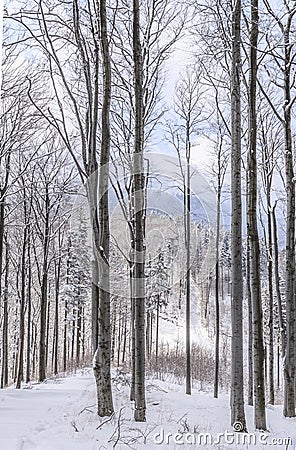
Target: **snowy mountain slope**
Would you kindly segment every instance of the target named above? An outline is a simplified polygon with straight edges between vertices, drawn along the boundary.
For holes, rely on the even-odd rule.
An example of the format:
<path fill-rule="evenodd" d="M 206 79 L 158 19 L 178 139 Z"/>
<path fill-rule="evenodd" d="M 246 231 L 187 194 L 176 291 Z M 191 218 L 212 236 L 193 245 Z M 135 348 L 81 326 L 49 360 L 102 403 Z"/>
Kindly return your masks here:
<path fill-rule="evenodd" d="M 217 401 L 209 394 L 194 389 L 192 396 L 185 396 L 183 386 L 151 379 L 147 380 L 147 423 L 137 423 L 133 422 L 133 409 L 129 399 L 128 377 L 124 375 L 117 375 L 114 389 L 115 407 L 116 414 L 110 419 L 101 419 L 96 415 L 95 398 L 95 386 L 91 368 L 78 375 L 63 379 L 49 380 L 45 383 L 32 385 L 30 389 L 15 390 L 9 389 L 0 391 L 0 448 L 4 450 L 85 450 L 143 448 L 155 450 L 162 448 L 184 448 L 253 449 L 294 449 L 296 442 L 296 419 L 283 419 L 281 413 L 281 407 L 274 407 L 267 410 L 269 432 L 264 434 L 258 432 L 244 436 L 240 433 L 233 433 L 229 425 L 229 396 L 223 395 Z M 249 432 L 254 433 L 251 407 L 246 407 Z"/>
<path fill-rule="evenodd" d="M 178 309 L 177 302 L 178 304 L 178 293 L 173 290 L 173 294 L 169 301 L 168 306 L 164 309 L 160 315 L 160 340 L 164 345 L 168 344 L 173 347 L 179 344 L 185 348 L 185 332 L 186 324 L 184 299 L 182 299 L 181 309 Z M 191 292 L 192 296 L 191 313 L 191 342 L 209 350 L 213 350 L 214 346 L 213 340 L 209 336 L 209 332 L 203 322 L 202 317 L 200 294 L 196 283 L 192 281 Z"/>

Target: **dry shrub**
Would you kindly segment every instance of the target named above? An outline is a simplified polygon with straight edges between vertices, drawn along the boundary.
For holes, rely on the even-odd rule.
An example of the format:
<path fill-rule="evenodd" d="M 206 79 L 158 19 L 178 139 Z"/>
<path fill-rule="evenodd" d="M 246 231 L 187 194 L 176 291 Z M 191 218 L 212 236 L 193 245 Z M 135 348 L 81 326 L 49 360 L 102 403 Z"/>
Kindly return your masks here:
<path fill-rule="evenodd" d="M 177 347 L 170 349 L 168 346 L 160 345 L 157 363 L 155 353 L 147 363 L 147 373 L 151 376 L 155 376 L 163 381 L 173 381 L 182 385 L 186 376 L 186 355 L 184 350 Z M 215 364 L 213 352 L 208 349 L 196 344 L 193 344 L 191 350 L 191 370 L 193 385 L 198 386 L 202 389 L 211 388 L 214 382 L 214 370 Z M 220 387 L 225 388 L 229 388 L 230 374 L 230 363 L 224 347 L 220 356 L 220 375 L 219 379 Z"/>

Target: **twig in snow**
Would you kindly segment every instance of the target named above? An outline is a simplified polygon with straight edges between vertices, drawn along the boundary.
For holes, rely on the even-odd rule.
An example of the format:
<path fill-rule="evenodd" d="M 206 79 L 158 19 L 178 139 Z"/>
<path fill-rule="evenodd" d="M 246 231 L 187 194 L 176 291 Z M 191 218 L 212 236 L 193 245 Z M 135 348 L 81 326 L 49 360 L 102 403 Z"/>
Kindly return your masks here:
<path fill-rule="evenodd" d="M 110 417 L 99 425 L 96 429 L 100 429 L 103 425 L 109 422 L 113 419 L 114 415 L 114 413 L 112 413 Z"/>
<path fill-rule="evenodd" d="M 79 415 L 85 411 L 87 411 L 93 413 L 93 411 L 88 408 L 92 408 L 96 406 L 96 404 L 93 405 L 91 405 L 87 406 L 81 410 L 78 414 Z"/>
<path fill-rule="evenodd" d="M 73 427 L 74 428 L 75 432 L 79 432 L 79 431 L 74 421 L 72 421 L 71 424 Z"/>
<path fill-rule="evenodd" d="M 114 443 L 113 448 L 115 448 L 118 442 L 119 442 L 121 430 L 121 418 L 122 412 L 124 408 L 121 408 L 118 415 L 117 428 L 117 437 Z"/>
<path fill-rule="evenodd" d="M 130 428 L 130 430 L 137 431 L 140 433 L 143 438 L 143 444 L 147 444 L 147 437 L 155 430 L 156 426 L 149 427 L 148 425 L 147 425 L 144 431 L 139 428 Z"/>
<path fill-rule="evenodd" d="M 176 422 L 179 423 L 187 414 L 186 412 L 184 415 L 183 413 L 183 417 L 182 415 L 179 420 Z"/>
<path fill-rule="evenodd" d="M 148 392 L 153 389 L 166 393 L 168 393 L 168 391 L 164 390 L 166 389 L 161 388 L 155 384 L 149 384 L 146 388 L 146 389 Z"/>

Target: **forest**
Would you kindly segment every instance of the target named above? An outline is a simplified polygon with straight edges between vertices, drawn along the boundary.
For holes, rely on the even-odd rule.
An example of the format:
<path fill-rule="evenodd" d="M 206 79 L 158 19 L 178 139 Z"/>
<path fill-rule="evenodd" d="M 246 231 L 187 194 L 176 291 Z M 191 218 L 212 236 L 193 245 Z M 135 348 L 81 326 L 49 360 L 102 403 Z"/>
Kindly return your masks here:
<path fill-rule="evenodd" d="M 29 389 L 90 369 L 95 390 L 93 414 L 102 426 L 113 423 L 116 428 L 106 448 L 138 448 L 137 444 L 122 435 L 122 408 L 118 410 L 116 389 L 123 383 L 133 414 L 133 425 L 149 422 L 151 407 L 149 380 L 181 387 L 180 400 L 204 391 L 217 402 L 226 395 L 229 400 L 224 412 L 229 428 L 237 433 L 270 432 L 268 412 L 272 408 L 295 431 L 296 369 L 295 190 L 296 2 L 292 0 L 20 0 L 3 2 L 0 137 L 0 393 Z M 183 418 L 183 434 L 193 431 Z M 250 406 L 253 418 L 247 420 L 246 411 Z M 149 437 L 140 428 L 144 445 Z"/>

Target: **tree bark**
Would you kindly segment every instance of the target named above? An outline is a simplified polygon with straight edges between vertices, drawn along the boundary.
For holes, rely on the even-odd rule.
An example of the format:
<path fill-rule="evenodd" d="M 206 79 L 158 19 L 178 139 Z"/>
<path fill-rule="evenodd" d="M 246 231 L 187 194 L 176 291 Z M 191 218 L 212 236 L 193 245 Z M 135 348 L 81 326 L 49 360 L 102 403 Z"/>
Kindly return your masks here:
<path fill-rule="evenodd" d="M 2 278 L 3 258 L 4 239 L 4 235 L 5 215 L 4 217 L 5 211 L 5 195 L 2 189 L 0 187 L 0 306 L 1 304 L 2 283 Z"/>
<path fill-rule="evenodd" d="M 27 254 L 28 274 L 27 297 L 27 345 L 26 360 L 27 358 L 26 365 L 26 383 L 30 382 L 31 374 L 31 343 L 32 325 L 31 320 L 32 322 L 32 276 L 31 253 L 31 229 L 29 226 L 28 231 Z"/>
<path fill-rule="evenodd" d="M 160 310 L 159 293 L 157 296 L 157 303 L 156 308 L 157 306 L 156 315 L 156 329 L 155 348 L 155 356 L 156 370 L 158 367 L 158 362 L 159 344 L 159 316 Z"/>
<path fill-rule="evenodd" d="M 45 380 L 46 376 L 46 368 L 47 362 L 46 353 L 46 338 L 47 334 L 46 332 L 47 314 L 48 298 L 47 300 L 48 290 L 48 253 L 49 241 L 50 237 L 49 235 L 50 231 L 49 226 L 50 204 L 48 182 L 45 187 L 45 211 L 44 216 L 45 224 L 44 222 L 43 245 L 43 254 L 42 277 L 41 287 L 40 310 L 40 319 L 39 342 L 39 381 L 41 382 Z"/>
<path fill-rule="evenodd" d="M 123 341 L 122 356 L 122 360 L 121 361 L 123 365 L 125 362 L 126 351 L 127 337 L 127 326 L 128 316 L 127 318 L 128 313 L 127 304 L 125 308 L 124 321 L 124 332 Z"/>
<path fill-rule="evenodd" d="M 141 422 L 146 421 L 145 379 L 145 247 L 144 243 L 145 225 L 145 183 L 143 154 L 144 148 L 144 127 L 143 104 L 143 68 L 142 51 L 140 35 L 140 7 L 139 0 L 133 0 L 133 47 L 134 81 L 135 119 L 135 139 L 133 161 L 133 187 L 134 209 L 134 250 L 133 254 L 134 260 L 133 283 L 135 338 L 135 420 Z"/>
<path fill-rule="evenodd" d="M 186 217 L 186 285 L 186 394 L 191 395 L 191 271 L 190 264 L 191 250 L 190 246 L 191 234 L 191 197 L 190 186 L 191 174 L 190 165 L 191 147 L 189 131 L 189 127 L 187 127 L 186 132 L 186 192 L 184 192 L 186 200 L 186 207 L 185 211 Z"/>
<path fill-rule="evenodd" d="M 273 269 L 272 234 L 272 217 L 270 201 L 270 193 L 269 191 L 268 214 L 268 276 L 269 298 L 269 319 L 268 323 L 269 333 L 269 403 L 273 406 L 275 401 L 274 394 L 274 306 L 273 283 Z"/>
<path fill-rule="evenodd" d="M 27 241 L 28 228 L 27 219 L 27 207 L 26 200 L 24 197 L 24 220 L 25 224 L 24 228 L 22 248 L 20 270 L 21 268 L 21 285 L 19 317 L 19 338 L 18 359 L 18 363 L 16 385 L 16 389 L 20 389 L 24 376 L 24 372 L 23 368 L 24 364 L 24 352 L 25 330 L 25 312 L 26 290 L 26 263 Z"/>
<path fill-rule="evenodd" d="M 284 31 L 284 50 L 285 54 L 284 59 L 284 126 L 285 148 L 286 195 L 286 293 L 286 314 L 287 330 L 286 349 L 284 363 L 284 406 L 283 413 L 285 417 L 295 417 L 295 331 L 296 309 L 295 269 L 295 187 L 292 134 L 291 95 L 291 73 L 292 67 L 291 54 L 292 46 L 290 40 L 290 34 L 292 23 L 292 19 L 295 12 L 294 7 L 294 13 L 289 16 L 287 24 Z"/>
<path fill-rule="evenodd" d="M 68 346 L 67 343 L 68 321 L 68 304 L 67 297 L 64 302 L 64 314 L 63 341 L 63 371 L 66 372 L 67 368 L 67 350 Z M 66 278 L 65 282 L 67 287 L 69 285 L 70 265 L 70 253 L 71 243 L 71 239 L 69 236 L 68 242 L 66 268 Z"/>
<path fill-rule="evenodd" d="M 146 317 L 146 351 L 147 359 L 150 360 L 151 358 L 150 347 L 149 342 L 150 344 L 150 335 L 152 331 L 150 327 L 150 317 L 151 313 L 148 309 Z"/>
<path fill-rule="evenodd" d="M 80 363 L 81 353 L 81 336 L 82 328 L 81 330 L 82 322 L 82 308 L 80 303 L 79 302 L 77 309 L 76 331 L 76 355 L 75 359 L 76 363 L 76 367 L 79 367 Z M 78 300 L 79 298 L 80 292 L 79 294 L 78 292 Z"/>
<path fill-rule="evenodd" d="M 217 160 L 218 164 L 217 185 L 217 201 L 216 224 L 216 240 L 215 244 L 216 250 L 215 281 L 215 323 L 216 327 L 215 332 L 215 362 L 214 385 L 214 398 L 218 398 L 219 380 L 219 369 L 220 347 L 220 305 L 219 296 L 220 292 L 219 288 L 220 278 L 219 249 L 220 231 L 221 207 L 221 199 L 223 179 L 224 175 L 222 171 L 221 162 L 222 140 L 218 145 L 218 151 Z M 222 292 L 222 299 L 223 297 L 223 283 L 220 288 Z"/>
<path fill-rule="evenodd" d="M 58 260 L 55 266 L 55 309 L 54 330 L 55 330 L 54 337 L 54 358 L 53 371 L 55 375 L 58 373 L 58 355 L 59 333 L 59 302 L 60 280 L 61 266 L 60 245 L 59 248 Z"/>
<path fill-rule="evenodd" d="M 250 275 L 250 248 L 249 241 L 247 238 L 247 245 L 246 268 L 246 284 L 248 307 L 248 405 L 253 406 L 253 335 L 252 300 L 251 294 Z"/>
<path fill-rule="evenodd" d="M 232 15 L 232 57 L 231 80 L 231 129 L 232 133 L 231 170 L 231 268 L 232 275 L 231 306 L 232 340 L 231 359 L 232 363 L 231 378 L 231 424 L 240 423 L 240 431 L 246 431 L 246 424 L 244 408 L 244 399 L 243 354 L 243 313 L 242 309 L 243 289 L 242 264 L 242 215 L 241 192 L 241 112 L 240 89 L 241 65 L 240 47 L 241 37 L 241 0 L 236 0 L 234 4 Z"/>
<path fill-rule="evenodd" d="M 134 277 L 133 272 L 134 268 L 133 265 L 133 261 L 131 261 L 130 264 L 130 271 L 129 276 L 130 290 L 131 312 L 130 332 L 131 336 L 131 370 L 132 374 L 131 379 L 131 384 L 130 399 L 131 401 L 135 401 L 135 300 L 133 292 L 133 279 Z M 134 236 L 132 236 L 132 239 L 134 239 Z M 133 243 L 133 247 L 134 245 L 134 241 L 132 241 Z"/>
<path fill-rule="evenodd" d="M 107 17 L 106 0 L 99 0 L 99 15 L 101 46 L 101 50 L 103 61 L 103 100 L 101 120 L 101 142 L 100 157 L 99 180 L 99 235 L 95 242 L 98 261 L 99 277 L 99 310 L 98 319 L 99 323 L 98 338 L 98 346 L 95 354 L 94 363 L 94 371 L 97 387 L 98 416 L 109 416 L 114 412 L 111 385 L 111 334 L 110 311 L 110 281 L 109 258 L 110 241 L 109 218 L 109 205 L 108 200 L 109 178 L 110 140 L 110 118 L 111 84 L 111 63 L 109 51 L 109 42 L 107 26 Z"/>
<path fill-rule="evenodd" d="M 3 312 L 2 345 L 2 359 L 1 382 L 1 388 L 5 388 L 8 384 L 8 346 L 9 342 L 8 337 L 8 294 L 9 272 L 9 267 L 10 263 L 9 258 L 9 246 L 8 241 L 6 236 L 5 249 L 5 273 L 4 284 L 3 307 Z"/>
<path fill-rule="evenodd" d="M 277 234 L 277 223 L 275 210 L 276 208 L 276 203 L 272 209 L 271 217 L 272 215 L 272 222 L 273 244 L 274 276 L 277 301 L 278 313 L 280 333 L 281 353 L 282 357 L 284 357 L 286 348 L 286 326 L 283 315 L 283 308 L 281 295 L 280 288 L 279 261 L 278 239 Z"/>
<path fill-rule="evenodd" d="M 267 265 L 268 277 L 269 313 L 268 326 L 269 332 L 268 363 L 268 375 L 269 403 L 274 405 L 274 300 L 273 277 L 273 266 L 274 262 L 273 253 L 272 215 L 271 196 L 272 183 L 274 166 L 274 159 L 275 155 L 273 154 L 274 148 L 272 144 L 270 149 L 269 137 L 264 126 L 265 122 L 261 113 L 260 115 L 262 142 L 262 178 L 265 190 L 267 213 L 267 238 L 264 232 L 266 254 L 267 252 Z"/>
<path fill-rule="evenodd" d="M 253 358 L 254 390 L 254 420 L 256 429 L 266 430 L 265 397 L 264 362 L 265 358 L 263 336 L 263 321 L 261 293 L 260 266 L 260 251 L 257 220 L 257 114 L 256 110 L 257 64 L 258 22 L 258 0 L 251 0 L 250 48 L 249 63 L 249 96 L 248 100 L 249 112 L 249 131 L 247 179 L 247 229 L 250 248 L 250 283 L 252 304 L 253 334 Z"/>

